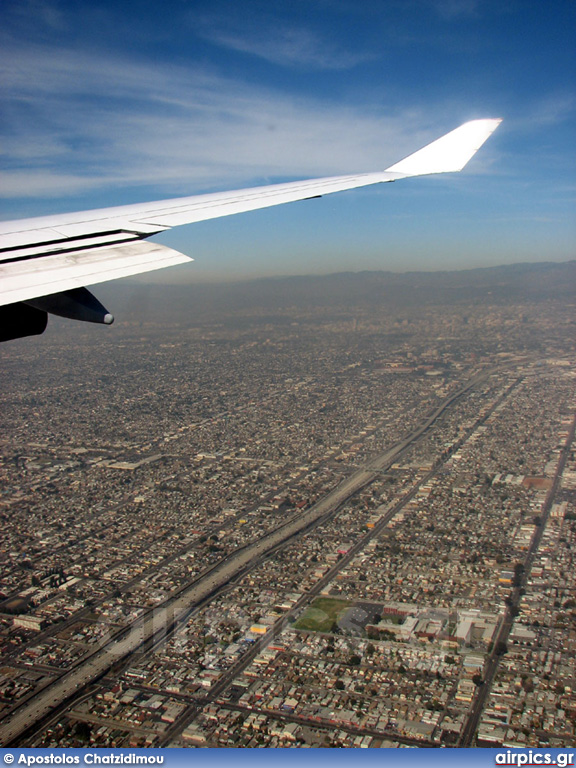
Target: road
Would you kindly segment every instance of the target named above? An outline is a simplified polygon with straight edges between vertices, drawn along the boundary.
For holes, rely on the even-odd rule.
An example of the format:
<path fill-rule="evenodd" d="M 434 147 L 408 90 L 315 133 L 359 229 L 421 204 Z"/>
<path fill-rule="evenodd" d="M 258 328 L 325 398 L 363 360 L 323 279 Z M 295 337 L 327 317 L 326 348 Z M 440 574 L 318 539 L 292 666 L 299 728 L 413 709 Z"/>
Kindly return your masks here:
<path fill-rule="evenodd" d="M 47 686 L 31 699 L 13 711 L 8 720 L 0 725 L 0 743 L 5 746 L 15 743 L 17 739 L 75 698 L 86 686 L 104 676 L 113 665 L 141 649 L 155 644 L 172 632 L 176 623 L 180 622 L 195 608 L 201 605 L 232 580 L 244 573 L 289 540 L 323 521 L 333 514 L 349 499 L 376 479 L 380 472 L 393 464 L 434 425 L 437 420 L 461 397 L 486 380 L 495 368 L 477 375 L 450 396 L 416 429 L 392 447 L 359 469 L 306 511 L 291 518 L 285 523 L 257 540 L 243 546 L 202 574 L 193 582 L 147 613 L 80 663 L 73 669 Z M 375 535 L 390 518 L 388 514 L 371 535 Z M 351 558 L 364 544 L 358 543 L 349 554 Z"/>
<path fill-rule="evenodd" d="M 512 589 L 508 606 L 493 644 L 492 652 L 488 657 L 484 673 L 484 684 L 477 688 L 473 702 L 461 734 L 458 746 L 463 747 L 470 747 L 474 740 L 482 713 L 492 687 L 500 659 L 499 650 L 503 648 L 507 642 L 517 613 L 523 589 L 529 576 L 554 500 L 560 486 L 561 479 L 576 432 L 576 416 L 560 454 L 552 485 L 546 497 L 541 514 L 541 525 L 536 528 L 524 561 L 524 570 L 520 584 Z"/>

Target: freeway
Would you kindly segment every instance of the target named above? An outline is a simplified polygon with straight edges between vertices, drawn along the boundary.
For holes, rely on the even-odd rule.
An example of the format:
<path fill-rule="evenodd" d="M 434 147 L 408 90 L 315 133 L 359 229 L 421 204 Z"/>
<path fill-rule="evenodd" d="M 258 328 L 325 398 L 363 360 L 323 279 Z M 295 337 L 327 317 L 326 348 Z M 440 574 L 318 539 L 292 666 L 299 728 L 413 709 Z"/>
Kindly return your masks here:
<path fill-rule="evenodd" d="M 380 472 L 394 463 L 425 434 L 450 407 L 468 392 L 487 380 L 496 369 L 490 369 L 475 376 L 444 400 L 421 425 L 389 449 L 357 470 L 307 510 L 290 518 L 282 525 L 238 549 L 144 615 L 89 656 L 68 672 L 44 688 L 34 697 L 15 710 L 7 720 L 0 725 L 0 744 L 8 746 L 75 699 L 90 684 L 101 678 L 118 662 L 129 657 L 137 651 L 155 644 L 172 632 L 175 626 L 229 583 L 275 551 L 280 546 L 330 517 L 349 499 L 376 479 Z"/>
<path fill-rule="evenodd" d="M 302 609 L 309 605 L 313 598 L 320 594 L 336 576 L 340 570 L 345 568 L 364 548 L 371 538 L 379 535 L 400 510 L 416 496 L 420 488 L 433 478 L 446 460 L 461 447 L 471 434 L 489 418 L 521 381 L 517 377 L 505 390 L 450 449 L 440 462 L 416 482 L 387 510 L 378 523 L 355 543 L 308 591 L 303 594 L 294 606 L 277 620 L 264 637 L 254 643 L 251 649 L 224 673 L 206 696 L 191 703 L 185 712 L 163 736 L 159 746 L 170 746 L 174 738 L 190 724 L 206 704 L 216 701 L 221 705 L 230 708 L 228 703 L 220 697 L 235 678 L 239 677 L 274 638 L 278 637 L 292 617 L 296 617 Z M 405 452 L 414 442 L 403 440 L 394 449 L 383 454 L 372 462 L 374 476 L 384 468 L 391 465 L 399 456 L 398 451 Z M 438 408 L 417 432 L 421 435 L 430 427 L 447 407 L 445 402 L 444 407 Z M 405 744 L 411 744 L 415 741 L 395 734 L 394 738 Z M 450 404 L 462 394 L 461 390 L 450 400 Z M 285 712 L 275 713 L 275 717 L 285 718 Z"/>

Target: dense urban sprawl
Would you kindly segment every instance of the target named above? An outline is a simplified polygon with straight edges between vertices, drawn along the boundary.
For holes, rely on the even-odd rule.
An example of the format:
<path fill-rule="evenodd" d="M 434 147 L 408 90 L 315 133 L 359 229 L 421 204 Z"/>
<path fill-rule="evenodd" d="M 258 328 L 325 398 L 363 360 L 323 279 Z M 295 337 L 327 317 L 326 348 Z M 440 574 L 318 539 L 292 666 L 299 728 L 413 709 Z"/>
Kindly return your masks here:
<path fill-rule="evenodd" d="M 35 746 L 130 746 L 311 747 L 574 745 L 576 720 L 576 464 L 573 441 L 576 416 L 575 334 L 569 308 L 553 301 L 534 306 L 519 303 L 434 306 L 402 311 L 359 307 L 340 312 L 288 309 L 271 316 L 254 308 L 237 323 L 207 322 L 181 327 L 125 322 L 109 332 L 62 324 L 48 338 L 12 343 L 2 350 L 2 423 L 0 463 L 0 741 Z"/>

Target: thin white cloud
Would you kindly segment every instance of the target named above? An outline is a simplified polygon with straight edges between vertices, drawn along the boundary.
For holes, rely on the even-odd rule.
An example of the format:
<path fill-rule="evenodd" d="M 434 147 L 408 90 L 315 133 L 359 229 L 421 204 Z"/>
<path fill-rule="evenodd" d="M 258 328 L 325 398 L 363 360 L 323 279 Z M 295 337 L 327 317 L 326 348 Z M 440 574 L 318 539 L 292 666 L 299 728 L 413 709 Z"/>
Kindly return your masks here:
<path fill-rule="evenodd" d="M 87 192 L 95 189 L 97 181 L 94 177 L 83 177 L 56 171 L 46 170 L 27 170 L 23 169 L 16 171 L 0 171 L 0 179 L 1 197 L 9 198 L 28 197 L 54 197 Z M 102 178 L 101 185 L 108 185 L 108 180 Z"/>
<path fill-rule="evenodd" d="M 36 32 L 61 33 L 67 29 L 66 15 L 57 4 L 46 0 L 20 0 L 7 4 L 4 19 L 6 24 L 13 30 L 18 30 L 25 36 L 30 33 L 32 25 Z"/>
<path fill-rule="evenodd" d="M 117 58 L 104 58 L 84 52 L 31 46 L 5 50 L 0 76 L 6 127 L 3 138 L 3 178 L 0 194 L 5 197 L 63 196 L 109 187 L 147 187 L 146 195 L 184 194 L 203 189 L 227 188 L 263 182 L 270 178 L 288 178 L 382 169 L 453 126 L 446 124 L 445 104 L 432 114 L 422 107 L 386 114 L 318 99 L 298 97 L 220 76 L 204 70 Z"/>
<path fill-rule="evenodd" d="M 486 10 L 491 12 L 503 13 L 507 12 L 506 4 L 499 6 L 491 0 L 387 0 L 387 7 L 406 13 L 415 14 L 429 11 L 446 21 L 478 17 Z M 508 0 L 509 5 L 516 0 Z"/>
<path fill-rule="evenodd" d="M 229 22 L 222 26 L 215 22 L 202 25 L 198 31 L 202 37 L 220 46 L 261 58 L 276 65 L 306 69 L 342 70 L 352 68 L 363 62 L 373 59 L 374 55 L 367 52 L 351 52 L 327 40 L 322 39 L 308 29 L 279 23 L 261 25 L 257 27 L 229 28 Z"/>
<path fill-rule="evenodd" d="M 574 92 L 567 93 L 567 92 L 562 93 L 556 92 L 549 95 L 545 98 L 531 104 L 527 112 L 518 116 L 515 122 L 515 125 L 529 129 L 539 129 L 560 124 L 568 120 L 573 120 L 576 109 L 576 96 Z"/>
<path fill-rule="evenodd" d="M 481 4 L 479 0 L 430 0 L 435 11 L 442 17 L 448 20 L 463 17 L 477 16 Z"/>

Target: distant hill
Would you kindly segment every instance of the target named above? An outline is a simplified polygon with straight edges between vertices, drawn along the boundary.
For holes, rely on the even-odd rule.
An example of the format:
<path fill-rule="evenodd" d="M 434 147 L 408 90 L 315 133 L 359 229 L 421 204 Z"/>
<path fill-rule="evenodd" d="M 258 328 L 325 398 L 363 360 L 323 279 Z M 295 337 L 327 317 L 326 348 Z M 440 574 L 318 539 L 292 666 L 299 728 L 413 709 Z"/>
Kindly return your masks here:
<path fill-rule="evenodd" d="M 396 273 L 381 271 L 350 272 L 321 275 L 265 278 L 234 283 L 170 285 L 146 285 L 126 282 L 105 284 L 96 287 L 97 296 L 120 318 L 138 320 L 154 317 L 164 322 L 199 322 L 242 312 L 263 312 L 291 308 L 306 310 L 311 307 L 342 308 L 388 305 L 392 308 L 416 306 L 491 304 L 536 302 L 556 298 L 569 301 L 576 299 L 576 261 L 560 263 L 527 263 L 456 271 Z"/>

